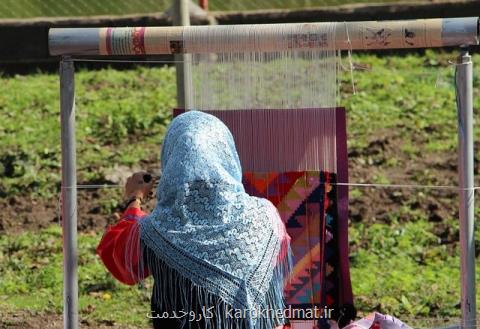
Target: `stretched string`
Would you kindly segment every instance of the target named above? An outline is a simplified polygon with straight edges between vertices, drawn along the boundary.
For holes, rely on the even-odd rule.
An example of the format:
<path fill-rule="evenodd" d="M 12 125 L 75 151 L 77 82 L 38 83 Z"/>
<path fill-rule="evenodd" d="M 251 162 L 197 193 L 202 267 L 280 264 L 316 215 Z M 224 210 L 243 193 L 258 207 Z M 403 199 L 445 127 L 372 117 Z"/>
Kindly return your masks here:
<path fill-rule="evenodd" d="M 79 184 L 81 185 L 76 185 L 76 188 L 79 189 L 90 189 L 109 188 L 117 188 L 124 187 L 124 185 L 118 184 L 89 184 L 85 185 Z M 75 186 L 62 186 L 62 189 L 70 189 L 75 188 Z"/>
<path fill-rule="evenodd" d="M 468 188 L 463 188 L 458 186 L 440 185 L 428 185 L 406 184 L 388 184 L 366 183 L 332 183 L 332 185 L 346 186 L 359 187 L 364 187 L 387 188 L 396 188 L 419 189 L 432 189 L 455 190 L 460 191 L 473 190 L 480 189 L 480 186 L 476 187 Z"/>
<path fill-rule="evenodd" d="M 123 63 L 146 63 L 144 64 L 151 63 L 167 64 L 172 63 L 184 63 L 191 62 L 191 60 L 138 60 L 129 60 L 101 59 L 92 59 L 74 58 L 69 59 L 74 62 L 102 62 Z"/>
<path fill-rule="evenodd" d="M 62 193 L 59 193 L 58 198 L 58 200 L 56 208 L 57 223 L 60 227 L 62 224 L 62 219 L 61 221 L 62 213 Z"/>
<path fill-rule="evenodd" d="M 471 188 L 463 188 L 458 186 L 448 185 L 432 185 L 410 184 L 389 184 L 367 183 L 329 183 L 332 185 L 341 186 L 345 186 L 361 188 L 395 189 L 422 189 L 458 191 L 475 191 L 480 189 L 480 186 L 475 186 Z M 124 185 L 118 184 L 80 184 L 75 186 L 62 186 L 61 189 L 82 189 L 87 190 L 89 189 L 94 190 L 106 188 L 124 188 Z M 61 193 L 60 191 L 58 201 L 56 209 L 58 222 L 58 225 L 61 226 Z"/>
<path fill-rule="evenodd" d="M 351 41 L 349 35 L 348 27 L 345 21 L 346 37 L 347 35 L 347 42 L 349 46 L 348 52 L 348 56 L 350 68 L 350 74 L 352 86 L 353 95 L 356 95 L 356 91 L 354 79 L 354 75 L 353 70 L 354 70 L 352 58 L 352 46 Z"/>
<path fill-rule="evenodd" d="M 458 186 L 450 185 L 433 185 L 411 184 L 390 184 L 368 183 L 333 183 L 332 181 L 331 185 L 364 188 L 391 189 L 421 189 L 459 191 L 475 191 L 480 189 L 480 186 L 476 186 L 469 188 L 463 188 Z M 82 189 L 87 190 L 89 189 L 94 190 L 108 188 L 124 188 L 124 185 L 118 184 L 79 184 L 75 186 L 62 186 L 61 189 Z M 62 200 L 60 191 L 56 209 L 57 215 L 58 223 L 61 227 L 61 204 Z"/>
<path fill-rule="evenodd" d="M 60 191 L 59 195 L 58 202 L 56 209 L 58 222 L 57 220 L 57 222 L 60 227 L 62 227 L 62 216 L 63 218 L 62 209 L 62 194 Z M 78 203 L 77 201 L 74 205 L 73 214 L 78 214 Z M 71 217 L 72 216 L 68 217 L 71 218 Z"/>
<path fill-rule="evenodd" d="M 480 189 L 480 186 L 476 186 L 469 188 L 463 188 L 459 186 L 449 185 L 433 185 L 411 184 L 391 184 L 369 183 L 329 183 L 332 185 L 342 186 L 361 187 L 370 188 L 399 189 L 403 188 L 410 189 L 430 189 L 462 191 L 476 190 Z M 123 188 L 125 185 L 115 184 L 101 184 L 95 185 L 93 184 L 91 185 L 62 186 L 62 189 L 71 189 L 75 188 L 80 189 L 90 189 L 113 188 Z"/>

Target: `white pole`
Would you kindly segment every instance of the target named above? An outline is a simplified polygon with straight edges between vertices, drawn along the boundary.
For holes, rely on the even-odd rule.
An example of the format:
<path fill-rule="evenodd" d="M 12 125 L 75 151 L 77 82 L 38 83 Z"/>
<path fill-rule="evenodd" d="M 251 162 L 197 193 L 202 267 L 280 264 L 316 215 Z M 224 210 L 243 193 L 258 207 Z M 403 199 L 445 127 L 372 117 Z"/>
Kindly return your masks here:
<path fill-rule="evenodd" d="M 74 64 L 69 58 L 63 58 L 60 64 L 60 86 L 61 120 L 62 184 L 61 197 L 62 195 L 62 218 L 63 240 L 64 274 L 64 329 L 78 329 L 78 287 L 77 264 L 77 212 L 76 167 L 75 122 L 75 107 Z"/>
<path fill-rule="evenodd" d="M 192 89 L 191 85 L 192 81 L 191 66 L 191 54 L 175 54 L 176 68 L 177 90 L 177 107 L 184 109 L 191 109 L 192 105 Z M 174 0 L 173 13 L 173 22 L 175 26 L 190 26 L 189 0 Z"/>
<path fill-rule="evenodd" d="M 475 276 L 475 251 L 474 228 L 474 155 L 473 132 L 473 76 L 472 78 L 473 66 L 471 57 L 466 49 L 462 49 L 456 69 L 456 82 L 457 100 L 458 120 L 459 154 L 458 171 L 459 175 L 460 187 L 464 189 L 460 191 L 460 236 L 461 258 L 461 298 L 462 320 L 462 328 L 474 328 L 476 324 L 476 299 Z"/>
<path fill-rule="evenodd" d="M 342 22 L 336 23 L 334 40 L 329 39 L 332 22 L 314 23 L 268 24 L 248 25 L 227 25 L 154 27 L 55 28 L 49 29 L 49 51 L 51 55 L 136 56 L 163 54 L 200 53 L 271 52 L 305 48 L 349 50 L 420 48 L 430 48 L 452 46 L 478 45 L 479 41 L 478 27 L 479 17 L 389 21 Z M 179 25 L 188 23 L 188 0 L 175 0 L 174 7 L 175 19 L 173 23 Z M 189 36 L 187 45 L 184 44 L 185 34 Z M 183 23 L 180 17 L 180 12 L 183 12 Z"/>

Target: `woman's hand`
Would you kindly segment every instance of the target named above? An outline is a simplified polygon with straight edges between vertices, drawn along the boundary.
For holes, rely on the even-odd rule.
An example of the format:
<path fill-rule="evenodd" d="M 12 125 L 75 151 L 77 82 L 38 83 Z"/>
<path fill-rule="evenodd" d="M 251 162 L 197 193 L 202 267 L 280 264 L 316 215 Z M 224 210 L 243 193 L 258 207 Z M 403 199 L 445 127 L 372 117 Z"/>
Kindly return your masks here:
<path fill-rule="evenodd" d="M 127 179 L 125 189 L 125 197 L 127 200 L 135 197 L 143 200 L 152 193 L 152 191 L 155 181 L 151 174 L 141 171 L 143 172 L 137 172 L 135 173 Z"/>

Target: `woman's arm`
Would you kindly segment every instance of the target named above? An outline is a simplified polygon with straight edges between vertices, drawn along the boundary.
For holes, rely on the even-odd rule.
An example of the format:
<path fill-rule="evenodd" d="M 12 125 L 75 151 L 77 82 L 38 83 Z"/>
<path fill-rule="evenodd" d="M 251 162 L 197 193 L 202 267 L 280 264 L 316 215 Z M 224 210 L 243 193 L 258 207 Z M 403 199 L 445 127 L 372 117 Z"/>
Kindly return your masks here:
<path fill-rule="evenodd" d="M 111 274 L 119 281 L 128 285 L 132 285 L 140 281 L 149 275 L 148 269 L 143 260 L 139 232 L 139 221 L 146 215 L 140 208 L 130 207 L 124 212 L 122 217 L 117 224 L 109 227 L 102 238 L 96 250 L 96 251 Z"/>
<path fill-rule="evenodd" d="M 96 251 L 107 268 L 116 279 L 125 284 L 132 285 L 140 281 L 149 275 L 148 269 L 143 258 L 142 249 L 140 241 L 139 222 L 146 214 L 141 208 L 141 204 L 143 197 L 149 194 L 153 186 L 153 181 L 149 180 L 147 183 L 144 179 L 145 173 L 141 172 L 133 175 L 127 180 L 125 197 L 126 195 L 130 203 L 117 224 L 108 227 L 98 246 Z"/>

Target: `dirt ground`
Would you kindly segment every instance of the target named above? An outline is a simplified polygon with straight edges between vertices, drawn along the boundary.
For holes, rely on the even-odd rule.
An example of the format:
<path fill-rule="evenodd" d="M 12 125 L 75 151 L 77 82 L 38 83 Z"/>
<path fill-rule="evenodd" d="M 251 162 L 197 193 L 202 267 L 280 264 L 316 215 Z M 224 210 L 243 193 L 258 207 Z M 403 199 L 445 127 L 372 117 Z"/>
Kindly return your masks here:
<path fill-rule="evenodd" d="M 392 184 L 421 184 L 417 179 L 429 176 L 432 180 L 425 185 L 457 185 L 457 155 L 453 153 L 448 153 L 441 155 L 428 154 L 416 160 L 409 160 L 405 154 L 399 152 L 403 142 L 402 136 L 395 136 L 388 132 L 383 133 L 370 141 L 369 146 L 361 150 L 350 150 L 349 155 L 349 182 L 354 183 L 364 183 L 378 181 L 378 176 L 387 177 Z M 422 209 L 431 221 L 441 223 L 444 218 L 457 216 L 457 192 L 453 190 L 422 190 L 406 188 L 400 189 L 371 188 L 359 187 L 362 196 L 354 196 L 349 199 L 350 214 L 349 218 L 354 222 L 388 221 L 388 215 L 400 205 L 408 205 L 412 209 Z M 21 197 L 16 196 L 9 198 L 0 198 L 0 206 L 3 210 L 0 216 L 0 233 L 16 233 L 26 230 L 38 230 L 59 222 L 60 199 L 43 200 L 33 199 L 28 196 Z M 78 227 L 79 231 L 101 230 L 118 219 L 117 215 L 103 213 L 99 204 L 102 197 L 101 190 L 78 190 Z M 398 162 L 393 166 L 387 165 L 387 161 L 392 158 L 396 158 Z M 155 203 L 152 199 L 146 208 L 153 208 Z M 79 184 L 88 184 L 88 182 L 79 182 Z M 422 192 L 420 201 L 418 193 Z"/>
<path fill-rule="evenodd" d="M 60 199 L 44 200 L 33 199 L 29 197 L 13 197 L 8 199 L 0 199 L 0 207 L 4 213 L 0 217 L 0 233 L 15 234 L 24 231 L 34 231 L 45 228 L 53 224 L 61 225 L 60 219 Z M 103 213 L 99 205 L 99 201 L 101 197 L 99 193 L 86 190 L 79 190 L 77 195 L 78 205 L 78 212 L 77 219 L 79 231 L 87 231 L 98 230 L 103 231 L 108 225 L 116 222 L 119 218 L 120 208 L 117 208 L 115 213 L 111 214 L 107 214 Z M 146 205 L 146 209 L 153 209 L 155 203 L 153 199 Z"/>
<path fill-rule="evenodd" d="M 441 155 L 428 154 L 411 161 L 406 154 L 400 152 L 404 137 L 385 131 L 372 138 L 368 146 L 360 150 L 349 150 L 349 182 L 354 183 L 365 183 L 379 181 L 379 176 L 388 178 L 390 184 L 457 185 L 457 156 L 454 152 Z M 351 193 L 349 204 L 349 219 L 353 222 L 388 222 L 392 212 L 398 211 L 400 221 L 409 220 L 409 215 L 401 213 L 399 206 L 406 206 L 412 210 L 417 210 L 431 221 L 437 223 L 435 232 L 445 243 L 452 242 L 455 238 L 449 226 L 445 226 L 445 219 L 458 217 L 458 193 L 454 190 L 391 188 L 358 187 L 360 194 Z M 12 234 L 27 230 L 38 230 L 53 224 L 59 224 L 60 199 L 43 200 L 33 199 L 29 196 L 15 197 L 0 199 L 0 206 L 2 210 L 0 217 L 0 233 Z M 103 230 L 118 219 L 118 213 L 110 214 L 104 212 L 99 205 L 103 195 L 101 190 L 78 190 L 78 227 L 80 231 Z M 397 165 L 387 165 L 387 161 L 393 158 L 397 159 Z M 152 209 L 155 203 L 153 198 L 145 209 Z M 145 164 L 145 167 L 152 167 L 156 164 Z M 426 177 L 430 178 L 429 182 L 422 182 Z"/>

